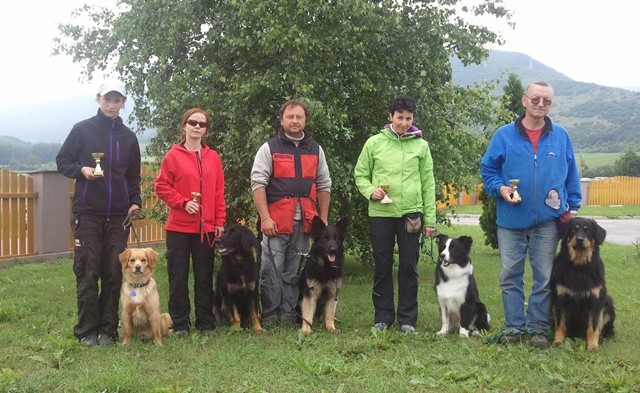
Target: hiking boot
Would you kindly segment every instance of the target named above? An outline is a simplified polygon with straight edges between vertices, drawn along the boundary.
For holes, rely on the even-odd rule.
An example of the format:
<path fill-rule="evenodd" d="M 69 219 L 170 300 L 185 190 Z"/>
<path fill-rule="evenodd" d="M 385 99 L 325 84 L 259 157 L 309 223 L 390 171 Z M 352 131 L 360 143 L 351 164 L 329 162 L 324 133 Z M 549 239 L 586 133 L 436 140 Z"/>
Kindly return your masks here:
<path fill-rule="evenodd" d="M 112 336 L 107 334 L 98 334 L 97 344 L 103 346 L 108 346 L 116 344 Z"/>
<path fill-rule="evenodd" d="M 386 323 L 378 322 L 380 323 L 376 323 L 373 328 L 377 331 L 380 332 L 384 331 L 387 329 L 387 325 Z"/>
<path fill-rule="evenodd" d="M 497 343 L 500 344 L 504 345 L 515 344 L 520 343 L 522 339 L 522 333 L 521 333 L 517 331 L 509 331 L 507 332 L 503 332 L 503 334 L 498 338 Z"/>
<path fill-rule="evenodd" d="M 97 333 L 93 332 L 91 332 L 86 336 L 80 339 L 79 342 L 83 345 L 88 347 L 97 346 L 98 344 L 98 337 Z"/>
<path fill-rule="evenodd" d="M 405 324 L 400 327 L 400 331 L 405 334 L 412 334 L 416 333 L 416 330 L 414 326 L 406 324 Z"/>
<path fill-rule="evenodd" d="M 540 334 L 533 334 L 531 337 L 530 342 L 532 346 L 536 348 L 543 349 L 547 348 L 550 344 L 548 339 L 546 335 Z"/>

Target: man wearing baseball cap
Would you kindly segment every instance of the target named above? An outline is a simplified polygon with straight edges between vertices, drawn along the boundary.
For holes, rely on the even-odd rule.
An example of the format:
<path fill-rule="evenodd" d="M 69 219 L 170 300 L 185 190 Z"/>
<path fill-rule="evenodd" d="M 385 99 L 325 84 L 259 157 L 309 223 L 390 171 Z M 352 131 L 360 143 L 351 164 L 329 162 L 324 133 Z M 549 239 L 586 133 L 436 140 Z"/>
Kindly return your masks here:
<path fill-rule="evenodd" d="M 117 338 L 119 293 L 122 279 L 122 274 L 118 256 L 126 248 L 129 230 L 122 225 L 128 213 L 141 206 L 140 177 L 141 155 L 137 137 L 123 122 L 119 114 L 126 100 L 126 90 L 121 82 L 108 82 L 99 87 L 96 97 L 99 108 L 96 115 L 74 125 L 56 157 L 58 172 L 76 181 L 72 204 L 71 225 L 75 240 L 73 269 L 76 276 L 77 290 L 77 323 L 74 328 L 74 335 L 86 346 L 112 345 Z"/>

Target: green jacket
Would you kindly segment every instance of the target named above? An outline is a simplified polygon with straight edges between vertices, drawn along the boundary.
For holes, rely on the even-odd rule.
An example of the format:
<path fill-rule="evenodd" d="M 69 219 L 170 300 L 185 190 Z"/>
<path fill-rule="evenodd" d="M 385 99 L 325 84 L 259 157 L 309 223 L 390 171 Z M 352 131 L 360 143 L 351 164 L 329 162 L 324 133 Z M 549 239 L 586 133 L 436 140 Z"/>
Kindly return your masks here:
<path fill-rule="evenodd" d="M 433 171 L 433 163 L 428 142 L 418 136 L 410 135 L 401 138 L 391 130 L 384 128 L 380 133 L 369 138 L 366 142 L 357 161 L 354 171 L 355 182 L 361 194 L 369 200 L 368 212 L 370 217 L 400 217 L 407 213 L 420 212 L 424 214 L 424 225 L 435 227 L 436 221 L 435 186 Z M 371 201 L 370 196 L 379 185 L 389 185 L 388 195 L 394 201 L 389 204 L 382 204 L 378 201 Z"/>

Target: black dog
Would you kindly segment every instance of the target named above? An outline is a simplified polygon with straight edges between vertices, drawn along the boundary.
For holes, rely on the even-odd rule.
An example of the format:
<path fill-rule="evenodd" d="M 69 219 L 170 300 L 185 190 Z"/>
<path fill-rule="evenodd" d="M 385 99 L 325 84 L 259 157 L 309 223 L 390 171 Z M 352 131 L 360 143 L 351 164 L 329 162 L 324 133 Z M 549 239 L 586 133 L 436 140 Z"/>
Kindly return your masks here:
<path fill-rule="evenodd" d="M 214 301 L 214 312 L 218 320 L 225 320 L 232 326 L 247 328 L 253 322 L 254 332 L 262 332 L 259 315 L 258 304 L 258 289 L 257 285 L 258 271 L 253 252 L 257 244 L 256 237 L 250 229 L 239 224 L 233 224 L 225 230 L 224 234 L 217 240 L 218 251 L 222 257 L 222 263 L 216 277 Z"/>
<path fill-rule="evenodd" d="M 440 307 L 442 322 L 441 330 L 436 333 L 440 336 L 452 332 L 457 332 L 461 336 L 468 337 L 470 332 L 474 334 L 479 334 L 481 330 L 489 330 L 490 317 L 484 304 L 480 301 L 478 289 L 473 274 L 473 268 L 470 258 L 470 252 L 473 241 L 471 237 L 465 236 L 452 239 L 445 235 L 437 235 L 438 241 L 439 256 L 435 274 L 435 289 Z"/>
<path fill-rule="evenodd" d="M 586 338 L 588 350 L 594 350 L 598 348 L 600 338 L 614 335 L 615 312 L 612 298 L 607 293 L 604 265 L 599 253 L 599 246 L 605 241 L 606 231 L 593 220 L 585 218 L 575 218 L 560 226 L 561 249 L 554 262 L 553 270 L 551 278 L 552 298 L 552 315 L 555 332 L 554 345 L 561 345 L 567 337 L 577 337 Z"/>
<path fill-rule="evenodd" d="M 309 257 L 302 272 L 301 279 L 301 293 L 302 331 L 305 336 L 310 335 L 314 316 L 320 317 L 324 315 L 325 326 L 328 332 L 337 332 L 334 322 L 335 312 L 339 291 L 342 281 L 344 262 L 344 248 L 343 243 L 347 228 L 347 218 L 340 219 L 336 225 L 325 225 L 321 218 L 315 216 L 311 226 L 312 244 Z"/>

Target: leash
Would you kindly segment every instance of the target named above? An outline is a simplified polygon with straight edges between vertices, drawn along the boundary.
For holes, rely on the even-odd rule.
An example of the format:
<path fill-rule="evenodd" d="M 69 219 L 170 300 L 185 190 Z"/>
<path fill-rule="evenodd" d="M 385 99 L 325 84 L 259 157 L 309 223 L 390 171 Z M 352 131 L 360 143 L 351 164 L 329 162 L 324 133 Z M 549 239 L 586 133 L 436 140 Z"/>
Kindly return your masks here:
<path fill-rule="evenodd" d="M 430 243 L 428 247 L 424 235 L 420 234 L 420 241 L 419 239 L 421 253 L 430 259 L 433 264 L 437 264 L 437 259 L 434 255 L 433 250 L 434 252 L 434 238 L 437 232 L 436 232 L 431 236 L 430 237 Z"/>
<path fill-rule="evenodd" d="M 122 224 L 125 231 L 129 227 L 130 227 L 134 235 L 138 248 L 140 248 L 140 241 L 136 231 L 134 224 L 133 226 L 134 221 L 145 218 L 144 214 L 140 208 L 136 208 L 128 213 Z"/>

